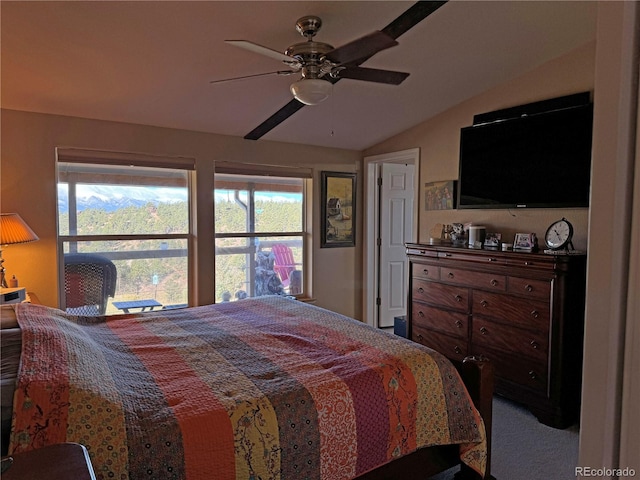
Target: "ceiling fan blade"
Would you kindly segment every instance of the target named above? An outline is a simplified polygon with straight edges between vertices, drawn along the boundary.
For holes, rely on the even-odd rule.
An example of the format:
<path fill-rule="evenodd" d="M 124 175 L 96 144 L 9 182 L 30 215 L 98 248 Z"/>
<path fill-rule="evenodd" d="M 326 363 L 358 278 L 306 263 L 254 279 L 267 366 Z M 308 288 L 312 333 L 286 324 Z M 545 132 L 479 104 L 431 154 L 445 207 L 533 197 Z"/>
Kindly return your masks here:
<path fill-rule="evenodd" d="M 295 59 L 282 53 L 277 51 L 246 40 L 225 40 L 225 43 L 248 50 L 255 53 L 267 56 L 276 60 L 278 60 L 292 67 L 297 69 L 301 68 L 300 63 Z"/>
<path fill-rule="evenodd" d="M 293 99 L 253 130 L 243 137 L 244 139 L 257 140 L 302 108 L 306 105 L 296 99 Z"/>
<path fill-rule="evenodd" d="M 419 1 L 412 6 L 383 29 L 382 32 L 394 39 L 396 39 L 419 23 L 447 2 L 446 1 Z M 244 137 L 246 139 L 257 140 L 301 109 L 305 105 L 295 99 L 293 99 L 286 105 L 264 122 L 257 127 Z M 355 66 L 364 63 L 365 59 L 356 59 Z"/>
<path fill-rule="evenodd" d="M 409 75 L 409 73 L 360 67 L 359 67 L 348 67 L 339 71 L 338 76 L 341 78 L 345 78 L 373 82 L 396 85 L 398 85 L 404 81 Z"/>
<path fill-rule="evenodd" d="M 364 58 L 368 58 L 380 51 L 397 45 L 399 43 L 387 34 L 380 31 L 375 31 L 365 36 L 348 43 L 331 51 L 326 54 L 326 58 L 332 62 L 338 64 L 347 64 Z"/>
<path fill-rule="evenodd" d="M 211 81 L 208 83 L 213 84 L 222 83 L 259 77 L 272 75 L 287 76 L 296 73 L 295 71 L 291 70 L 282 70 L 278 71 L 268 72 L 262 73 L 242 76 Z"/>

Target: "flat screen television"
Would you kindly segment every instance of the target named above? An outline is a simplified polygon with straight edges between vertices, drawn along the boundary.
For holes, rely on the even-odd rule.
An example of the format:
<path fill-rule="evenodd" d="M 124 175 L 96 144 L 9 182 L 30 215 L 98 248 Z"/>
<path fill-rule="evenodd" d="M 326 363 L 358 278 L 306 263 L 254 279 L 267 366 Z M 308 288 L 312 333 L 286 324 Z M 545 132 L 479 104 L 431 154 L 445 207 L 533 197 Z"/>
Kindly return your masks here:
<path fill-rule="evenodd" d="M 461 129 L 458 195 L 458 208 L 552 208 L 589 207 L 593 110 L 592 104 L 582 105 L 470 126 Z"/>

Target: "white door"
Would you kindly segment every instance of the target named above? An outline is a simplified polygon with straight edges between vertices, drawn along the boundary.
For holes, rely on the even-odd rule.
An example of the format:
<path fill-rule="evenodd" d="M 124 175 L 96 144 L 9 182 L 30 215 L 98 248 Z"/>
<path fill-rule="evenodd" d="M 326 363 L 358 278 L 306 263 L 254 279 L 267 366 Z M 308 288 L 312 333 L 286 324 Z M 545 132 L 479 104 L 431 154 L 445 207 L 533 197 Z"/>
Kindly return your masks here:
<path fill-rule="evenodd" d="M 414 165 L 383 163 L 380 169 L 381 184 L 379 190 L 380 196 L 379 251 L 378 316 L 378 324 L 379 328 L 394 327 L 394 317 L 406 314 L 408 267 L 405 248 L 405 242 L 411 240 L 412 230 L 414 199 Z"/>

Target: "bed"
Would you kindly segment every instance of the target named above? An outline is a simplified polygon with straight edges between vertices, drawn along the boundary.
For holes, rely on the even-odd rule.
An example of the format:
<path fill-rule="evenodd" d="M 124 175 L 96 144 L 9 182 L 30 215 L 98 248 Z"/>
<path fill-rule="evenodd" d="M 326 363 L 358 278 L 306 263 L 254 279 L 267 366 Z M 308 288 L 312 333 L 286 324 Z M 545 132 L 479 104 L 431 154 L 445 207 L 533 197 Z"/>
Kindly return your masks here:
<path fill-rule="evenodd" d="M 9 453 L 14 454 L 61 442 L 77 442 L 87 447 L 98 479 L 283 479 L 335 479 L 422 478 L 460 462 L 462 475 L 478 478 L 487 475 L 489 431 L 455 367 L 439 353 L 338 314 L 285 297 L 269 296 L 200 307 L 104 317 L 77 317 L 46 306 L 25 303 L 14 306 L 17 325 L 3 330 L 3 346 L 10 344 L 8 332 L 20 331 L 20 366 L 15 383 Z M 3 382 L 7 381 L 5 352 L 3 348 Z M 486 410 L 487 396 L 478 399 Z"/>

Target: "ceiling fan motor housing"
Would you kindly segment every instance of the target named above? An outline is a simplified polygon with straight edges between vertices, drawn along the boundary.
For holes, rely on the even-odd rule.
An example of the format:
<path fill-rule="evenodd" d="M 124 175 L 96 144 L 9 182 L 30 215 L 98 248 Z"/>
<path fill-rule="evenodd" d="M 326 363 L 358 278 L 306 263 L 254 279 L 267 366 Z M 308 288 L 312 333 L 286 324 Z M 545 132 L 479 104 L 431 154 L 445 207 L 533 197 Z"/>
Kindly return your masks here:
<path fill-rule="evenodd" d="M 285 55 L 290 56 L 298 60 L 303 66 L 320 65 L 325 62 L 325 57 L 328 52 L 335 50 L 333 46 L 325 43 L 310 41 L 306 42 L 298 43 L 288 47 L 285 52 Z"/>
<path fill-rule="evenodd" d="M 304 16 L 297 20 L 296 24 L 296 28 L 299 33 L 303 36 L 310 39 L 317 34 L 322 25 L 322 21 L 319 17 L 310 15 L 312 16 Z"/>
<path fill-rule="evenodd" d="M 295 58 L 302 66 L 302 74 L 303 78 L 312 79 L 318 79 L 333 72 L 335 65 L 326 59 L 326 55 L 335 49 L 332 45 L 325 43 L 313 41 L 313 38 L 317 33 L 322 25 L 321 19 L 316 16 L 303 16 L 296 23 L 296 30 L 303 36 L 307 38 L 306 42 L 297 43 L 290 46 L 284 51 L 285 55 Z"/>

